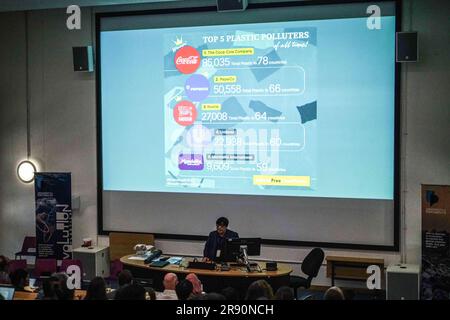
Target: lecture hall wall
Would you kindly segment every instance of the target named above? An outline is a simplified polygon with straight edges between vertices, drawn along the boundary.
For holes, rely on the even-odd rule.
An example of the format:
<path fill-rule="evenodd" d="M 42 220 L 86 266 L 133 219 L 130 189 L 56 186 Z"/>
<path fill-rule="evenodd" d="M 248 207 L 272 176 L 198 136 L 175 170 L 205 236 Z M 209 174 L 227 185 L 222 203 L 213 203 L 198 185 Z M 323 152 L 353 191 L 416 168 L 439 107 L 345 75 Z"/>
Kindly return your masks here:
<path fill-rule="evenodd" d="M 73 246 L 79 246 L 83 237 L 91 237 L 101 244 L 108 244 L 108 237 L 97 237 L 96 126 L 95 74 L 73 72 L 71 47 L 93 44 L 95 29 L 93 15 L 95 11 L 122 10 L 128 7 L 98 7 L 94 8 L 82 8 L 82 29 L 77 31 L 70 31 L 65 28 L 65 9 L 34 10 L 29 13 L 29 44 L 31 115 L 31 152 L 41 171 L 72 172 L 72 192 L 80 197 L 81 207 L 73 212 Z M 402 164 L 402 210 L 404 214 L 406 230 L 401 230 L 402 252 L 382 252 L 335 250 L 326 250 L 326 254 L 383 257 L 387 263 L 397 263 L 403 259 L 409 263 L 420 263 L 421 229 L 420 184 L 450 184 L 450 95 L 448 89 L 450 78 L 449 34 L 450 24 L 447 13 L 439 6 L 446 1 L 428 1 L 410 0 L 403 3 L 403 29 L 419 31 L 420 62 L 404 65 L 401 76 L 402 124 L 401 150 Z M 19 181 L 16 175 L 16 165 L 26 157 L 26 135 L 25 46 L 25 27 L 24 12 L 17 11 L 0 13 L 0 128 L 0 253 L 13 257 L 14 252 L 18 251 L 24 235 L 34 235 L 34 188 Z M 264 246 L 262 252 L 262 257 L 291 263 L 295 274 L 300 274 L 300 263 L 310 248 Z M 162 240 L 156 243 L 165 253 L 202 255 L 203 242 Z M 215 1 L 177 1 L 141 6 L 147 8 L 206 5 L 213 5 Z M 331 282 L 325 276 L 324 266 L 314 284 L 327 285 Z M 124 219 L 132 218 L 132 211 Z"/>

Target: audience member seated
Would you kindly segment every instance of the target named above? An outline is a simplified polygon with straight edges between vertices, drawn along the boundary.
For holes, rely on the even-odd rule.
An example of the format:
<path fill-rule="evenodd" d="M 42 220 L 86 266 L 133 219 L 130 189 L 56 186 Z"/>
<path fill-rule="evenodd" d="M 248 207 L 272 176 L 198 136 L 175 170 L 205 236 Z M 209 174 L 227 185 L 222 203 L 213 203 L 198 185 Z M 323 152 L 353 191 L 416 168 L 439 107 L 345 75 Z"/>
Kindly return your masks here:
<path fill-rule="evenodd" d="M 157 299 L 160 300 L 178 300 L 178 298 L 175 290 L 176 286 L 178 283 L 178 278 L 176 274 L 172 273 L 167 273 L 164 277 L 163 283 L 164 287 L 164 291 L 161 293 L 157 294 Z"/>
<path fill-rule="evenodd" d="M 231 287 L 227 287 L 222 290 L 221 293 L 225 298 L 227 300 L 234 301 L 239 300 L 239 294 L 237 290 Z"/>
<path fill-rule="evenodd" d="M 10 278 L 8 273 L 9 259 L 6 257 L 2 255 L 0 257 L 0 284 L 10 284 Z"/>
<path fill-rule="evenodd" d="M 331 287 L 325 292 L 324 296 L 324 300 L 346 300 L 342 291 L 339 287 L 333 286 L 335 287 Z"/>
<path fill-rule="evenodd" d="M 190 281 L 192 283 L 193 287 L 192 294 L 195 295 L 199 295 L 204 294 L 202 284 L 198 277 L 193 273 L 191 273 L 186 276 L 186 280 Z"/>
<path fill-rule="evenodd" d="M 85 298 L 83 299 L 88 300 L 107 300 L 106 291 L 106 284 L 103 278 L 101 277 L 94 277 L 88 287 Z"/>
<path fill-rule="evenodd" d="M 186 280 L 183 280 L 176 285 L 176 293 L 179 301 L 180 300 L 186 300 L 192 295 L 193 289 L 193 285 L 190 281 L 185 279 Z"/>
<path fill-rule="evenodd" d="M 115 296 L 118 291 L 125 286 L 128 285 L 132 284 L 133 280 L 133 277 L 130 271 L 126 269 L 125 269 L 121 271 L 118 276 L 118 283 L 119 287 L 115 290 L 113 290 L 107 294 L 108 299 L 113 300 L 111 299 L 115 299 Z"/>
<path fill-rule="evenodd" d="M 295 300 L 294 294 L 294 290 L 291 288 L 287 286 L 281 286 L 277 291 L 274 298 L 276 300 Z"/>
<path fill-rule="evenodd" d="M 58 299 L 55 291 L 55 287 L 56 287 L 59 281 L 58 277 L 52 276 L 51 277 L 44 279 L 42 286 L 42 290 L 40 291 L 39 292 L 36 299 L 39 300 L 56 300 Z"/>
<path fill-rule="evenodd" d="M 75 290 L 73 289 L 69 289 L 67 285 L 68 276 L 64 273 L 54 273 L 56 274 L 51 275 L 57 279 L 54 289 L 58 300 L 74 300 L 74 296 Z"/>
<path fill-rule="evenodd" d="M 146 300 L 146 293 L 145 288 L 141 285 L 136 283 L 132 283 L 130 284 L 126 284 L 120 288 L 117 292 L 115 296 L 115 300 Z"/>
<path fill-rule="evenodd" d="M 62 273 L 54 273 L 50 277 L 45 279 L 43 283 L 43 287 L 41 291 L 40 290 L 36 299 L 41 300 L 74 300 L 74 290 L 69 289 L 67 286 L 67 280 L 68 278 L 66 274 Z"/>
<path fill-rule="evenodd" d="M 28 273 L 26 270 L 22 269 L 16 269 L 15 271 L 10 274 L 10 276 L 11 284 L 15 287 L 16 291 L 26 291 L 25 289 L 28 285 Z"/>
<path fill-rule="evenodd" d="M 258 300 L 261 298 L 269 300 L 273 299 L 273 292 L 272 288 L 268 282 L 264 280 L 257 280 L 250 285 L 247 291 L 247 294 L 245 300 Z"/>

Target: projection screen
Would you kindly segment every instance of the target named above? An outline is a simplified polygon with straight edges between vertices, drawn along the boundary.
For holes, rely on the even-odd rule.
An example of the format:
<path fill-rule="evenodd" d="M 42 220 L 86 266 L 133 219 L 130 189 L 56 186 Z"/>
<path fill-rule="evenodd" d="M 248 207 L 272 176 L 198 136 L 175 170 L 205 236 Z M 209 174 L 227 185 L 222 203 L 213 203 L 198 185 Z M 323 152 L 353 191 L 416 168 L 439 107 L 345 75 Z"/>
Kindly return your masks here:
<path fill-rule="evenodd" d="M 384 250 L 398 250 L 398 67 L 395 62 L 395 34 L 398 24 L 395 2 L 375 3 L 353 3 L 326 5 L 302 5 L 268 4 L 251 5 L 243 12 L 216 12 L 214 7 L 161 10 L 126 13 L 103 13 L 97 15 L 97 68 L 99 219 L 99 232 L 121 231 L 154 233 L 159 238 L 190 239 L 200 240 L 212 230 L 218 217 L 227 216 L 231 227 L 243 237 L 261 237 L 266 244 L 303 245 Z"/>

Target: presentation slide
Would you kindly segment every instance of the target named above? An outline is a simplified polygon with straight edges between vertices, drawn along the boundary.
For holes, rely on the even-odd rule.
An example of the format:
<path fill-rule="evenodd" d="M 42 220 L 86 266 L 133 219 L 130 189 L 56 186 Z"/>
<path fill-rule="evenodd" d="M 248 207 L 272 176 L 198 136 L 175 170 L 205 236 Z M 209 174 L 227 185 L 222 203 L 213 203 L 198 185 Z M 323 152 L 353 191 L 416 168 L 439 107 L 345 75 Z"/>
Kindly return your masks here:
<path fill-rule="evenodd" d="M 367 28 L 367 18 L 351 18 L 320 20 L 106 31 L 101 31 L 101 80 L 103 187 L 104 191 L 129 191 L 314 197 L 393 200 L 394 166 L 395 16 L 383 16 L 381 30 Z"/>

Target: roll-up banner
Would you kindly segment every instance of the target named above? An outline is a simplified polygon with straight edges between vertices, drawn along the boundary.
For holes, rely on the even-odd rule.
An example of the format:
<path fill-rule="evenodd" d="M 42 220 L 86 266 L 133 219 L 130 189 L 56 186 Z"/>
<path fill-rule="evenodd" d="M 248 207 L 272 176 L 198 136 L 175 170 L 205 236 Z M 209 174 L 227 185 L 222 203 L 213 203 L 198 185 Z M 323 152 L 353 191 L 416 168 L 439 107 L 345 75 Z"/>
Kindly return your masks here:
<path fill-rule="evenodd" d="M 446 185 L 422 185 L 422 254 L 421 299 L 430 300 L 450 300 L 450 248 L 449 244 L 450 226 L 450 186 Z"/>
<path fill-rule="evenodd" d="M 36 221 L 36 249 L 37 258 L 53 258 L 58 260 L 71 259 L 72 255 L 72 236 L 71 177 L 71 173 L 35 173 L 35 180 Z"/>

